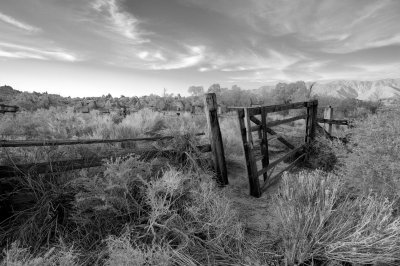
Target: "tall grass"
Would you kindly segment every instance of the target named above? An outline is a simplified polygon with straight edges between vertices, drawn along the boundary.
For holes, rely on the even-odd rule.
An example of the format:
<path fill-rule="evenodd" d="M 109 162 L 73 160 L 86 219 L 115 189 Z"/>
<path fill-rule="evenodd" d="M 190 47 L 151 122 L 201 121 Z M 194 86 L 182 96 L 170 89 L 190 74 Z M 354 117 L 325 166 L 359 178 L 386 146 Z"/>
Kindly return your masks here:
<path fill-rule="evenodd" d="M 372 115 L 363 120 L 357 122 L 355 127 L 352 131 L 351 138 L 351 151 L 342 161 L 341 175 L 345 177 L 349 187 L 362 193 L 367 194 L 372 191 L 375 193 L 393 197 L 399 196 L 400 186 L 400 137 L 400 111 L 396 110 L 391 112 L 379 113 L 376 115 Z"/>
<path fill-rule="evenodd" d="M 396 201 L 391 201 L 380 196 L 371 195 L 363 197 L 352 198 L 343 192 L 343 184 L 339 177 L 331 174 L 325 174 L 319 171 L 309 173 L 303 172 L 296 175 L 285 175 L 277 195 L 273 198 L 274 206 L 274 212 L 276 219 L 276 242 L 278 246 L 276 251 L 283 259 L 287 265 L 310 264 L 332 260 L 360 264 L 367 264 L 382 263 L 388 265 L 397 265 L 400 260 L 400 218 L 394 213 Z"/>
<path fill-rule="evenodd" d="M 22 125 L 19 130 L 23 133 L 31 134 L 28 128 L 36 131 L 33 138 L 124 138 L 149 135 L 154 136 L 171 135 L 176 137 L 172 140 L 154 142 L 155 148 L 172 148 L 188 156 L 184 164 L 174 158 L 159 158 L 149 161 L 142 161 L 133 155 L 105 161 L 102 168 L 82 170 L 63 174 L 26 176 L 14 180 L 15 188 L 9 195 L 14 208 L 13 215 L 3 222 L 0 237 L 2 247 L 6 247 L 2 263 L 29 264 L 44 263 L 63 264 L 46 255 L 51 250 L 58 250 L 59 241 L 65 244 L 65 250 L 72 250 L 70 263 L 89 264 L 138 264 L 145 263 L 167 265 L 232 264 L 241 263 L 244 251 L 244 230 L 230 202 L 214 184 L 213 177 L 206 167 L 197 163 L 201 155 L 195 148 L 203 140 L 196 140 L 194 135 L 205 130 L 205 119 L 184 116 L 167 118 L 150 110 L 143 110 L 116 121 L 115 117 L 99 115 L 94 113 L 77 115 L 72 113 L 52 114 L 58 110 L 41 111 L 41 122 L 35 113 L 31 120 L 35 123 L 27 128 Z M 58 158 L 66 158 L 89 152 L 101 152 L 106 145 L 94 145 L 90 147 L 76 147 L 9 149 L 5 154 L 11 162 L 35 162 Z M 15 119 L 25 119 L 25 114 Z M 62 122 L 52 119 L 57 116 Z"/>
<path fill-rule="evenodd" d="M 70 247 L 74 247 L 80 263 L 96 263 L 112 265 L 124 261 L 128 264 L 134 264 L 141 260 L 166 262 L 171 261 L 180 265 L 215 264 L 233 264 L 241 261 L 243 252 L 243 228 L 231 206 L 230 202 L 219 189 L 215 187 L 213 178 L 199 169 L 195 172 L 184 172 L 168 167 L 155 169 L 151 162 L 138 161 L 136 157 L 127 157 L 104 163 L 105 170 L 93 176 L 83 171 L 76 177 L 58 186 L 52 182 L 38 184 L 30 189 L 35 195 L 30 207 L 23 209 L 11 219 L 1 237 L 2 243 L 19 241 L 22 249 L 29 248 L 33 255 L 26 254 L 18 260 L 22 262 L 31 260 L 34 256 L 40 258 L 61 239 Z M 5 253 L 13 254 L 14 246 Z M 9 260 L 10 255 L 3 261 Z"/>

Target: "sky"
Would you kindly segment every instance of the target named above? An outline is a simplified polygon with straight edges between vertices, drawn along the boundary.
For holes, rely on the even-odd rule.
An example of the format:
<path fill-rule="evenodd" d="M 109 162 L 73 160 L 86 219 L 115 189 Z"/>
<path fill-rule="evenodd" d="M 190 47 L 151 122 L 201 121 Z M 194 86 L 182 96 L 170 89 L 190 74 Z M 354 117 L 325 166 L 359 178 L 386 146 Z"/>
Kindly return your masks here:
<path fill-rule="evenodd" d="M 279 82 L 304 81 L 325 81 L 341 79 L 371 80 L 400 77 L 400 0 L 164 0 L 0 0 L 0 85 L 7 84 L 19 90 L 55 93 L 65 96 L 100 96 L 110 93 L 114 96 L 140 96 L 152 93 L 161 95 L 165 88 L 168 93 L 187 95 L 188 86 L 202 86 L 206 89 L 215 82 L 229 88 L 235 84 L 244 89 L 254 89 Z"/>

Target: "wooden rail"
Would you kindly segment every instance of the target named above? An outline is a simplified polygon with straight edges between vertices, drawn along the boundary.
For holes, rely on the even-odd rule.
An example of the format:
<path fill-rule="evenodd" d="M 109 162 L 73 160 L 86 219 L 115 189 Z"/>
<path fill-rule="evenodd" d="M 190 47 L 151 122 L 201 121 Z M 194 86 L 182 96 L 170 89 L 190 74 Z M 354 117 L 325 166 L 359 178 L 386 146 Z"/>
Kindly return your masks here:
<path fill-rule="evenodd" d="M 247 107 L 237 107 L 229 108 L 237 111 L 244 152 L 246 161 L 246 165 L 250 188 L 250 194 L 256 197 L 260 197 L 265 189 L 271 184 L 271 180 L 275 180 L 285 171 L 293 167 L 300 160 L 307 156 L 305 147 L 311 144 L 315 137 L 316 132 L 318 100 L 313 101 L 269 106 Z M 271 129 L 271 127 L 295 121 L 301 119 L 306 119 L 305 144 L 297 148 L 288 141 Z M 267 134 L 276 136 L 276 138 L 292 150 L 282 157 L 270 163 L 269 152 L 269 143 L 270 139 Z M 307 108 L 307 115 L 300 115 L 285 119 L 267 122 L 267 117 L 268 113 L 294 109 L 299 109 L 302 108 Z M 279 173 L 274 176 L 272 174 L 275 167 L 279 164 L 292 158 L 295 159 Z M 260 145 L 261 156 L 255 154 L 258 149 L 255 145 Z M 263 186 L 260 186 L 259 176 L 263 176 L 264 182 Z M 258 140 L 254 140 L 253 132 L 258 132 Z M 262 168 L 259 171 L 257 163 L 261 159 Z M 254 116 L 261 115 L 261 120 Z"/>
<path fill-rule="evenodd" d="M 221 133 L 219 125 L 217 109 L 218 107 L 215 94 L 211 93 L 205 95 L 205 111 L 209 132 L 208 136 L 211 144 L 209 144 L 197 147 L 200 152 L 211 152 L 213 161 L 213 166 L 216 173 L 217 180 L 220 185 L 224 185 L 228 184 L 227 172 Z M 106 156 L 99 156 L 90 158 L 69 160 L 53 162 L 46 162 L 22 165 L 4 166 L 0 166 L 0 176 L 3 177 L 32 173 L 45 173 L 61 171 L 67 171 L 85 168 L 100 166 L 105 158 L 110 158 L 110 154 Z M 77 145 L 82 144 L 116 143 L 142 141 L 152 141 L 172 139 L 176 136 L 164 136 L 160 137 L 127 138 L 123 139 L 96 139 L 74 140 L 39 140 L 17 141 L 0 140 L 0 148 L 22 147 L 43 146 Z M 165 155 L 172 156 L 177 155 L 181 156 L 184 151 L 164 150 L 144 150 L 126 151 L 126 150 L 111 156 L 121 156 L 132 153 L 148 157 Z M 2 109 L 10 107 L 11 106 L 0 105 Z M 205 135 L 205 133 L 199 133 L 195 136 Z"/>
<path fill-rule="evenodd" d="M 16 113 L 19 109 L 19 107 L 18 106 L 14 106 L 10 105 L 0 104 L 0 113 L 4 113 L 3 114 L 8 112 L 11 113 Z"/>
<path fill-rule="evenodd" d="M 110 159 L 128 155 L 138 155 L 140 159 L 151 159 L 157 157 L 161 157 L 180 156 L 185 157 L 186 155 L 180 151 L 168 149 L 169 150 L 150 150 L 146 149 L 140 150 L 136 149 L 134 150 L 127 150 L 117 153 L 98 156 L 92 156 L 87 158 L 46 162 L 25 164 L 21 164 L 6 166 L 0 166 L 0 179 L 3 178 L 33 174 L 45 174 L 63 172 L 82 169 L 102 166 L 105 159 Z M 204 153 L 211 151 L 211 145 L 205 145 L 197 146 L 198 151 Z"/>
<path fill-rule="evenodd" d="M 320 123 L 324 123 L 332 125 L 332 124 L 339 125 L 345 125 L 349 126 L 349 121 L 347 120 L 339 120 L 329 119 L 319 118 L 316 120 Z"/>
<path fill-rule="evenodd" d="M 166 140 L 175 138 L 172 136 L 162 136 L 160 137 L 148 137 L 136 138 L 114 139 L 96 139 L 74 140 L 38 140 L 16 141 L 0 140 L 0 147 L 14 147 L 45 146 L 55 146 L 68 145 L 91 144 L 117 143 L 129 142 L 148 141 Z M 205 133 L 198 133 L 194 136 L 200 136 L 205 135 Z"/>

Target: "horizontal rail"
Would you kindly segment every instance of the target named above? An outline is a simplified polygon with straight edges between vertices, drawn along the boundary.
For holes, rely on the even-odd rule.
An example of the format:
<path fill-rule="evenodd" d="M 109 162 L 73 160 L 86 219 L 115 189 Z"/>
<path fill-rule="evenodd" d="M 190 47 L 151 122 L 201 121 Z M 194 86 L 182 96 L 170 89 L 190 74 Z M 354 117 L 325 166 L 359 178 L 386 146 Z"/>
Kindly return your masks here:
<path fill-rule="evenodd" d="M 31 174 L 42 174 L 58 172 L 63 172 L 102 166 L 105 159 L 115 158 L 132 154 L 139 155 L 139 159 L 149 159 L 157 157 L 174 156 L 180 155 L 185 156 L 181 152 L 174 150 L 132 150 L 130 151 L 125 151 L 112 155 L 110 154 L 106 156 L 92 157 L 81 159 L 76 159 L 48 162 L 35 163 L 7 166 L 0 166 L 0 178 L 6 178 Z M 198 150 L 203 153 L 210 152 L 212 146 L 208 144 L 206 145 L 197 146 Z"/>
<path fill-rule="evenodd" d="M 161 137 L 150 137 L 136 138 L 114 139 L 97 139 L 75 140 L 46 140 L 24 141 L 16 141 L 0 140 L 0 147 L 25 147 L 36 146 L 34 147 L 43 146 L 51 146 L 70 145 L 89 144 L 112 143 L 130 142 L 141 141 L 153 141 L 171 139 L 176 138 L 173 136 L 163 136 Z M 205 135 L 205 133 L 198 133 L 194 136 L 200 136 Z"/>
<path fill-rule="evenodd" d="M 249 115 L 260 115 L 261 113 L 261 109 L 265 109 L 265 112 L 269 113 L 294 109 L 298 109 L 306 107 L 310 107 L 316 104 L 318 102 L 316 101 L 311 101 L 307 102 L 299 102 L 288 104 L 272 105 L 268 106 L 256 107 L 230 107 L 231 110 L 244 109 L 248 109 Z"/>
<path fill-rule="evenodd" d="M 267 127 L 272 127 L 291 122 L 307 118 L 307 115 L 300 115 L 298 116 L 292 117 L 287 119 L 279 120 L 275 120 L 267 123 Z M 251 129 L 252 132 L 258 131 L 262 129 L 262 126 L 254 121 L 255 121 L 259 120 L 253 116 L 249 119 L 253 122 L 257 124 L 256 126 L 252 126 Z"/>
<path fill-rule="evenodd" d="M 14 106 L 2 104 L 0 104 L 0 113 L 4 113 L 3 114 L 8 112 L 11 113 L 16 113 L 19 109 L 19 107 L 18 106 Z"/>
<path fill-rule="evenodd" d="M 282 157 L 270 163 L 267 167 L 260 170 L 257 174 L 258 176 L 262 175 L 281 162 L 289 158 L 294 155 L 298 152 L 302 150 L 305 146 L 303 145 L 299 147 L 294 149 Z"/>
<path fill-rule="evenodd" d="M 330 124 L 343 125 L 349 125 L 349 121 L 347 120 L 339 120 L 327 119 L 319 118 L 318 117 L 317 122 L 322 123 Z"/>
<path fill-rule="evenodd" d="M 11 108 L 18 109 L 19 107 L 14 105 L 10 105 L 0 104 L 0 108 Z"/>
<path fill-rule="evenodd" d="M 271 127 L 283 124 L 288 123 L 299 120 L 304 119 L 308 118 L 307 117 L 307 115 L 301 115 L 293 117 L 287 119 L 279 120 L 277 120 L 270 122 L 267 123 L 267 127 Z"/>

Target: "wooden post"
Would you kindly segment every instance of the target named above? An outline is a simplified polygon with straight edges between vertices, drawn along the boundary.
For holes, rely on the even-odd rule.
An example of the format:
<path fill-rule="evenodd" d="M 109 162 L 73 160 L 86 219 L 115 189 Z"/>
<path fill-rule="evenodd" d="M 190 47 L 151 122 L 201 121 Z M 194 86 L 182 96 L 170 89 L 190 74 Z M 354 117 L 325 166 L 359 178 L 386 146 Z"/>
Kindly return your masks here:
<path fill-rule="evenodd" d="M 314 100 L 312 103 L 311 121 L 310 138 L 310 141 L 313 141 L 315 138 L 316 127 L 317 121 L 318 103 L 318 100 Z"/>
<path fill-rule="evenodd" d="M 257 171 L 257 167 L 256 163 L 254 159 L 252 148 L 252 144 L 249 140 L 248 130 L 246 128 L 246 124 L 244 120 L 245 118 L 245 111 L 246 110 L 242 109 L 237 110 L 240 129 L 243 145 L 244 151 L 249 182 L 250 190 L 250 195 L 257 197 L 261 197 L 261 191 L 258 178 Z"/>
<path fill-rule="evenodd" d="M 306 106 L 307 109 L 306 110 L 307 114 L 306 121 L 305 127 L 306 125 L 305 139 L 305 143 L 309 144 L 310 142 L 309 138 L 310 134 L 310 129 L 311 113 L 311 108 L 309 102 L 308 102 Z"/>
<path fill-rule="evenodd" d="M 262 164 L 263 168 L 267 168 L 269 164 L 269 160 L 268 135 L 266 117 L 267 119 L 267 113 L 264 108 L 260 107 L 262 108 L 261 110 L 262 134 L 261 151 L 263 156 L 262 160 Z M 267 172 L 263 174 L 264 180 L 264 182 L 267 182 L 268 174 Z"/>
<path fill-rule="evenodd" d="M 229 183 L 228 181 L 226 164 L 222 139 L 218 118 L 218 108 L 217 101 L 215 93 L 206 93 L 205 96 L 205 110 L 209 132 L 209 135 L 212 152 L 213 161 L 215 170 L 217 174 L 218 182 L 222 185 L 226 185 Z"/>
<path fill-rule="evenodd" d="M 328 119 L 329 120 L 333 119 L 333 109 L 330 105 L 328 108 L 325 108 L 324 113 L 324 119 Z M 331 135 L 332 135 L 332 124 L 327 124 L 325 123 L 324 127 L 327 132 Z"/>
<path fill-rule="evenodd" d="M 317 116 L 318 100 L 314 100 L 314 101 L 307 102 L 307 110 L 306 129 L 306 136 L 305 141 L 307 144 L 311 144 L 311 143 L 315 138 L 316 125 L 317 121 Z"/>

